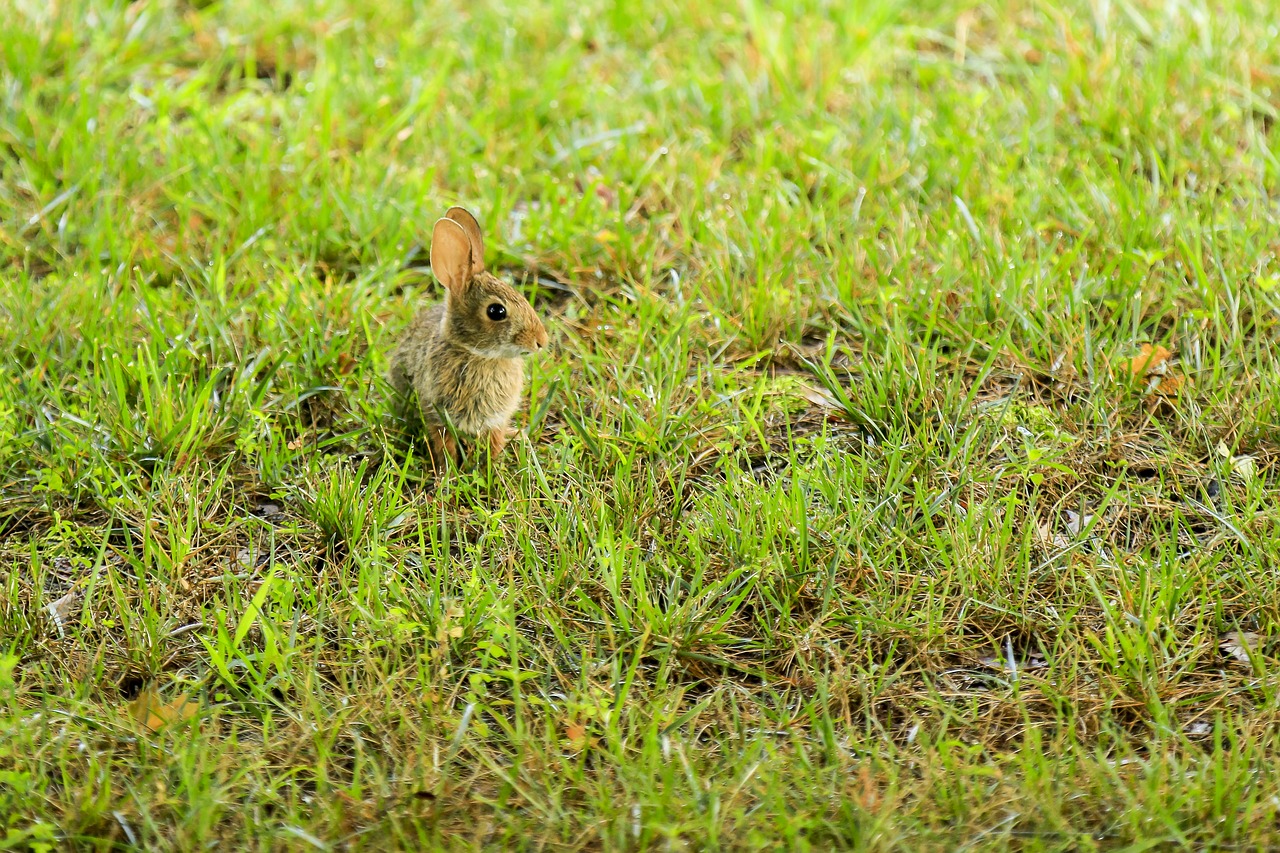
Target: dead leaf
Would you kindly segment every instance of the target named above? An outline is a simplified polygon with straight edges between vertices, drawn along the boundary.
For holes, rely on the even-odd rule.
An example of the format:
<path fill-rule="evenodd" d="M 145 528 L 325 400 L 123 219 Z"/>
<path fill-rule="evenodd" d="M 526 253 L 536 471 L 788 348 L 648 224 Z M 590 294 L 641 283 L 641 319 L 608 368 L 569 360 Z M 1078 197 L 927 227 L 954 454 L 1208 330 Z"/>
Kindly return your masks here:
<path fill-rule="evenodd" d="M 287 443 L 287 449 L 296 451 L 302 447 L 306 436 L 300 435 Z"/>
<path fill-rule="evenodd" d="M 1257 633 L 1244 631 L 1231 631 L 1222 635 L 1219 642 L 1219 647 L 1222 653 L 1246 665 L 1251 665 L 1250 651 L 1256 651 L 1260 638 Z"/>
<path fill-rule="evenodd" d="M 956 65 L 962 65 L 966 62 L 968 38 L 970 30 L 977 16 L 973 10 L 967 10 L 958 16 L 955 27 L 953 57 Z"/>
<path fill-rule="evenodd" d="M 862 763 L 859 772 L 862 790 L 861 799 L 862 808 L 873 810 L 879 805 L 880 799 L 878 789 L 868 763 Z"/>
<path fill-rule="evenodd" d="M 79 588 L 73 588 L 72 590 L 46 606 L 46 611 L 49 613 L 60 638 L 65 637 L 65 624 L 69 619 L 80 602 L 81 596 Z"/>
<path fill-rule="evenodd" d="M 826 390 L 810 384 L 806 383 L 801 386 L 801 393 L 804 398 L 811 403 L 825 409 L 840 409 L 840 404 L 838 400 Z"/>
<path fill-rule="evenodd" d="M 1034 669 L 1041 669 L 1047 667 L 1047 661 L 1042 656 L 1034 655 L 1025 657 L 1019 656 L 1012 658 L 1005 656 L 988 655 L 979 658 L 979 662 L 984 666 L 990 669 L 1016 673 L 1021 670 Z"/>
<path fill-rule="evenodd" d="M 597 184 L 595 188 L 595 196 L 606 205 L 610 207 L 614 206 L 617 202 L 618 198 L 618 194 L 610 188 L 602 184 Z"/>
<path fill-rule="evenodd" d="M 1037 522 L 1036 529 L 1039 541 L 1042 546 L 1047 548 L 1066 549 L 1071 546 L 1070 541 L 1060 533 L 1054 531 L 1051 524 L 1044 522 Z"/>
<path fill-rule="evenodd" d="M 1233 472 L 1238 479 L 1246 485 L 1254 479 L 1256 472 L 1256 462 L 1254 457 L 1250 455 L 1240 455 L 1232 458 L 1231 463 Z"/>
<path fill-rule="evenodd" d="M 187 721 L 197 714 L 199 707 L 197 702 L 184 694 L 180 694 L 169 702 L 164 702 L 156 689 L 150 687 L 143 690 L 130 704 L 131 716 L 141 725 L 154 732 L 174 723 Z"/>
<path fill-rule="evenodd" d="M 1163 372 L 1164 365 L 1172 356 L 1171 351 L 1160 345 L 1153 346 L 1146 342 L 1141 348 L 1139 355 L 1132 359 L 1129 366 L 1130 376 L 1134 379 L 1140 379 L 1154 373 Z"/>
<path fill-rule="evenodd" d="M 1186 377 L 1176 374 L 1169 374 L 1159 378 L 1151 390 L 1154 393 L 1161 396 L 1175 396 L 1184 384 L 1188 381 Z"/>
<path fill-rule="evenodd" d="M 1172 352 L 1162 345 L 1142 344 L 1139 355 L 1130 360 L 1128 366 L 1129 376 L 1132 381 L 1146 381 L 1146 393 L 1159 397 L 1174 397 L 1190 379 L 1184 375 L 1172 372 Z"/>
<path fill-rule="evenodd" d="M 1082 515 L 1073 511 L 1068 510 L 1066 513 L 1065 527 L 1068 533 L 1073 536 L 1078 536 L 1081 530 L 1086 529 L 1094 519 L 1094 515 L 1090 514 Z"/>
<path fill-rule="evenodd" d="M 564 728 L 566 737 L 570 744 L 575 748 L 581 748 L 586 742 L 586 726 L 576 722 L 566 724 Z"/>

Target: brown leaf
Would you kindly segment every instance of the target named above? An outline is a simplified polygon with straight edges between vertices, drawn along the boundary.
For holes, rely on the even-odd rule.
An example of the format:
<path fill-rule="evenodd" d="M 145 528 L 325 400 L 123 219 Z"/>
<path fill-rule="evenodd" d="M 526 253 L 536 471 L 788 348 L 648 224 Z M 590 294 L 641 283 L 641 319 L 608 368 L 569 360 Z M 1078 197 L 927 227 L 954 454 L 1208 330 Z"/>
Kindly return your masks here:
<path fill-rule="evenodd" d="M 1176 374 L 1169 374 L 1162 377 L 1156 385 L 1154 389 L 1153 393 L 1163 396 L 1175 396 L 1184 384 L 1188 381 L 1186 377 Z"/>
<path fill-rule="evenodd" d="M 831 394 L 826 390 L 810 384 L 806 383 L 801 386 L 801 394 L 807 401 L 823 409 L 840 409 L 840 402 Z"/>
<path fill-rule="evenodd" d="M 176 722 L 182 722 L 190 719 L 198 713 L 198 703 L 183 693 L 166 703 L 153 686 L 143 690 L 129 705 L 131 716 L 141 725 L 154 732 Z"/>
<path fill-rule="evenodd" d="M 584 745 L 586 740 L 586 726 L 575 722 L 566 724 L 564 728 L 566 737 L 572 746 L 576 747 L 580 747 Z"/>
<path fill-rule="evenodd" d="M 598 184 L 595 188 L 595 196 L 606 205 L 612 207 L 617 203 L 618 195 L 614 190 L 602 184 Z"/>
<path fill-rule="evenodd" d="M 859 774 L 861 785 L 861 804 L 863 808 L 873 810 L 879 805 L 880 801 L 878 786 L 868 763 L 863 762 L 859 770 Z"/>
<path fill-rule="evenodd" d="M 1130 360 L 1128 367 L 1130 380 L 1137 382 L 1145 381 L 1145 393 L 1158 398 L 1175 396 L 1190 380 L 1185 375 L 1177 374 L 1172 371 L 1172 351 L 1160 345 L 1143 344 L 1139 355 Z"/>
<path fill-rule="evenodd" d="M 1129 371 L 1131 378 L 1138 379 L 1159 371 L 1172 355 L 1171 351 L 1160 345 L 1153 346 L 1148 343 L 1142 345 L 1139 355 L 1133 358 L 1130 363 Z"/>

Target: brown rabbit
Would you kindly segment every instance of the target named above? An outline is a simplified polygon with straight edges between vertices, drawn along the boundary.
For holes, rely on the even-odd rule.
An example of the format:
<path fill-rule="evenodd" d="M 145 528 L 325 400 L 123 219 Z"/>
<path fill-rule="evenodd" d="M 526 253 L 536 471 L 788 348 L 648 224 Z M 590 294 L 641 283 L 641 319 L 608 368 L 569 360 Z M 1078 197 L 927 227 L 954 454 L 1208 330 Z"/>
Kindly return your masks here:
<path fill-rule="evenodd" d="M 527 299 L 506 283 L 485 270 L 483 240 L 477 220 L 463 208 L 453 207 L 434 226 L 431 248 L 431 268 L 448 293 L 444 302 L 422 311 L 414 318 L 391 357 L 390 382 L 402 394 L 413 388 L 424 417 L 434 465 L 441 467 L 445 456 L 453 457 L 457 450 L 448 424 L 462 434 L 487 437 L 492 452 L 497 455 L 514 432 L 508 425 L 519 404 L 524 380 L 523 357 L 544 348 L 548 342 L 546 330 Z"/>

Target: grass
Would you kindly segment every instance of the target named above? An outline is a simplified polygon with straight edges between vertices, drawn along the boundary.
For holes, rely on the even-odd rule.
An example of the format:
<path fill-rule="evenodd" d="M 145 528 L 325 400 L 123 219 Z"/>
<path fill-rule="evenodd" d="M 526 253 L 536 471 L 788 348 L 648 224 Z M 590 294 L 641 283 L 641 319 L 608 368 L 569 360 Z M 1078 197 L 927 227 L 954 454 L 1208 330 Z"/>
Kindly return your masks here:
<path fill-rule="evenodd" d="M 1280 41 L 1264 0 L 726 2 L 393 4 L 0 0 L 0 808 L 4 849 L 836 849 L 864 850 L 1274 848 L 1280 844 L 1280 612 L 1278 264 Z M 552 334 L 552 351 L 532 361 L 523 437 L 504 454 L 436 483 L 383 378 L 391 345 L 417 308 L 439 296 L 423 246 L 432 221 L 455 202 L 476 209 L 489 232 L 489 262 L 532 295 Z"/>

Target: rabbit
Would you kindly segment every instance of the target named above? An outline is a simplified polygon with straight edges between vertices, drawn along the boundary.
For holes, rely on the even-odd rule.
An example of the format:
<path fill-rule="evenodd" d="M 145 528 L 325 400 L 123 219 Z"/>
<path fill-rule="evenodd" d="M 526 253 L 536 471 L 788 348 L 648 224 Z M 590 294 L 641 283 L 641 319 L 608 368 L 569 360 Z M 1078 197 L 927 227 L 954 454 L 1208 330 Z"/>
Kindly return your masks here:
<path fill-rule="evenodd" d="M 524 381 L 524 357 L 544 349 L 548 343 L 547 331 L 526 297 L 485 269 L 483 237 L 475 216 L 460 207 L 452 207 L 434 226 L 430 251 L 431 268 L 448 293 L 443 303 L 424 309 L 414 318 L 392 354 L 389 375 L 391 386 L 403 396 L 413 389 L 425 421 L 433 464 L 440 469 L 445 457 L 456 458 L 455 432 L 487 439 L 492 453 L 497 456 L 515 433 L 509 423 L 520 402 Z"/>

